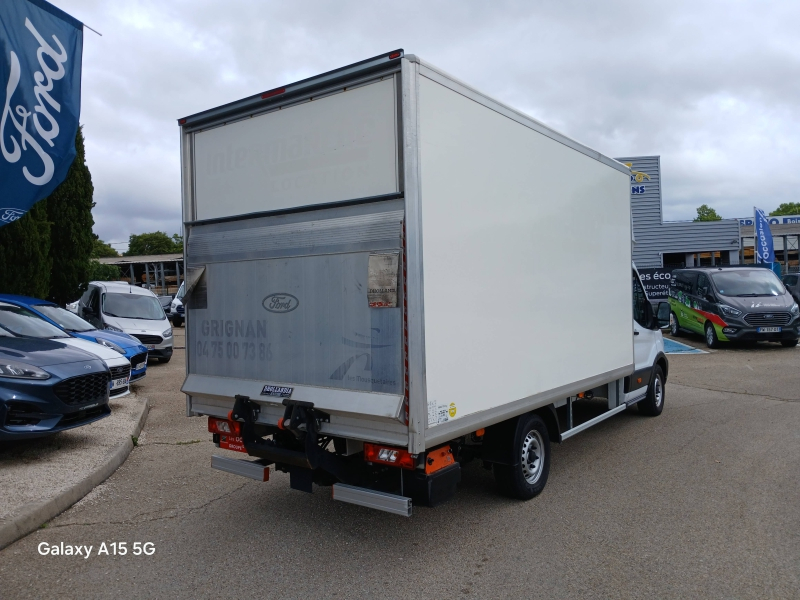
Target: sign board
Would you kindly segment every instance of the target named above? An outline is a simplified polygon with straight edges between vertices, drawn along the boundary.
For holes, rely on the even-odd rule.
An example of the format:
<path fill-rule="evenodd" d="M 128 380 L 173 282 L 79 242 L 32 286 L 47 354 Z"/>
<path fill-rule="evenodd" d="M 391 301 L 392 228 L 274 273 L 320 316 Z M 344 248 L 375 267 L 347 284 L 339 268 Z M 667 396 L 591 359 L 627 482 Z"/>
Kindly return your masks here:
<path fill-rule="evenodd" d="M 769 225 L 788 224 L 800 224 L 800 215 L 792 215 L 790 216 L 770 216 L 766 217 Z M 750 218 L 739 218 L 740 225 L 745 226 L 754 226 L 754 218 Z"/>
<path fill-rule="evenodd" d="M 643 268 L 638 269 L 643 286 L 650 300 L 666 300 L 669 294 L 669 290 L 673 268 Z"/>

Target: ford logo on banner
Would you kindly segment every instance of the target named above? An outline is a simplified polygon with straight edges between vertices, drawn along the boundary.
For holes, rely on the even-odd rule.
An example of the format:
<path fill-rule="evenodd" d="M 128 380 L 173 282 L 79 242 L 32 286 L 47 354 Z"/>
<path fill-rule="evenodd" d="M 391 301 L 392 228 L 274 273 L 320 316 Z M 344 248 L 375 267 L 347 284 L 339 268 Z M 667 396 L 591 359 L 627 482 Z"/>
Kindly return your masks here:
<path fill-rule="evenodd" d="M 43 0 L 1 0 L 0 6 L 0 96 L 3 102 L 0 123 L 0 226 L 16 221 L 26 213 L 34 203 L 48 196 L 65 178 L 76 154 L 75 141 L 80 115 L 81 67 L 83 36 L 82 23 Z"/>
<path fill-rule="evenodd" d="M 764 263 L 770 264 L 775 262 L 775 258 L 773 246 L 773 240 L 769 223 L 764 211 L 754 207 L 755 235 L 755 261 L 757 264 Z"/>

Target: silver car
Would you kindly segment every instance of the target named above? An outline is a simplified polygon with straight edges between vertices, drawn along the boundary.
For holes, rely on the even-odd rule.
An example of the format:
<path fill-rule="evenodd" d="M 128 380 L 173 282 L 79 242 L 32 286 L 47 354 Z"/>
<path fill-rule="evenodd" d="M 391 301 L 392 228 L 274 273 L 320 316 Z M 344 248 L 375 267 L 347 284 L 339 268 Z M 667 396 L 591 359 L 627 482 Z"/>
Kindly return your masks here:
<path fill-rule="evenodd" d="M 96 282 L 90 282 L 87 290 L 78 302 L 78 314 L 98 328 L 124 332 L 138 339 L 148 350 L 148 358 L 157 358 L 162 364 L 170 361 L 173 351 L 173 335 L 172 328 L 157 297 L 149 290 L 122 282 Z"/>

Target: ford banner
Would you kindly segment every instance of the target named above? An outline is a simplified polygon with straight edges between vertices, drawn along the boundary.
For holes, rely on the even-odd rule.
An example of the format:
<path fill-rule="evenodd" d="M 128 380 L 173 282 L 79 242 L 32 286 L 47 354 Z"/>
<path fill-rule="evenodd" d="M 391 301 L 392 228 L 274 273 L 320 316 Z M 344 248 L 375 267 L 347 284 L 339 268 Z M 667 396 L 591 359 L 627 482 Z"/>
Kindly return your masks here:
<path fill-rule="evenodd" d="M 16 221 L 26 213 L 34 203 L 48 196 L 65 178 L 76 154 L 75 141 L 80 116 L 81 67 L 83 36 L 82 23 L 43 0 L 1 0 L 0 5 L 0 92 L 3 104 L 0 128 L 0 226 Z"/>
<path fill-rule="evenodd" d="M 766 263 L 771 264 L 775 262 L 775 258 L 773 246 L 773 240 L 769 223 L 767 218 L 763 211 L 754 207 L 755 235 L 755 260 L 756 264 Z"/>

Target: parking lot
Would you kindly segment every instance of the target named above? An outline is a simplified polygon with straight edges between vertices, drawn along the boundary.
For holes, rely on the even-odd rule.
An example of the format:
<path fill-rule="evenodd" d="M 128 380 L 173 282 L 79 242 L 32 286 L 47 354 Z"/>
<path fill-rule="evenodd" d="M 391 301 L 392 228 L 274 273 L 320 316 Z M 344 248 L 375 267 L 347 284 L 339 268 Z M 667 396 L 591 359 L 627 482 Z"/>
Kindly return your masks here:
<path fill-rule="evenodd" d="M 361 598 L 632 597 L 797 598 L 800 594 L 800 394 L 797 371 L 800 350 L 765 344 L 758 348 L 725 349 L 704 354 L 672 355 L 664 414 L 646 419 L 632 409 L 554 447 L 549 484 L 541 495 L 526 504 L 497 496 L 492 475 L 476 462 L 466 466 L 458 496 L 437 509 L 418 508 L 410 520 L 332 501 L 327 487 L 309 495 L 289 489 L 287 476 L 276 472 L 263 484 L 209 469 L 214 449 L 203 418 L 185 418 L 185 400 L 179 390 L 184 374 L 184 350 L 177 349 L 170 364 L 152 364 L 141 387 L 151 404 L 147 425 L 127 462 L 107 481 L 46 526 L 0 552 L 0 596 L 7 598 L 71 597 L 356 597 Z M 39 544 L 93 545 L 91 557 L 39 555 Z M 127 542 L 126 556 L 96 555 L 102 542 Z M 152 542 L 155 554 L 134 556 L 130 550 L 134 542 Z M 176 329 L 175 348 L 184 346 L 183 329 Z"/>

